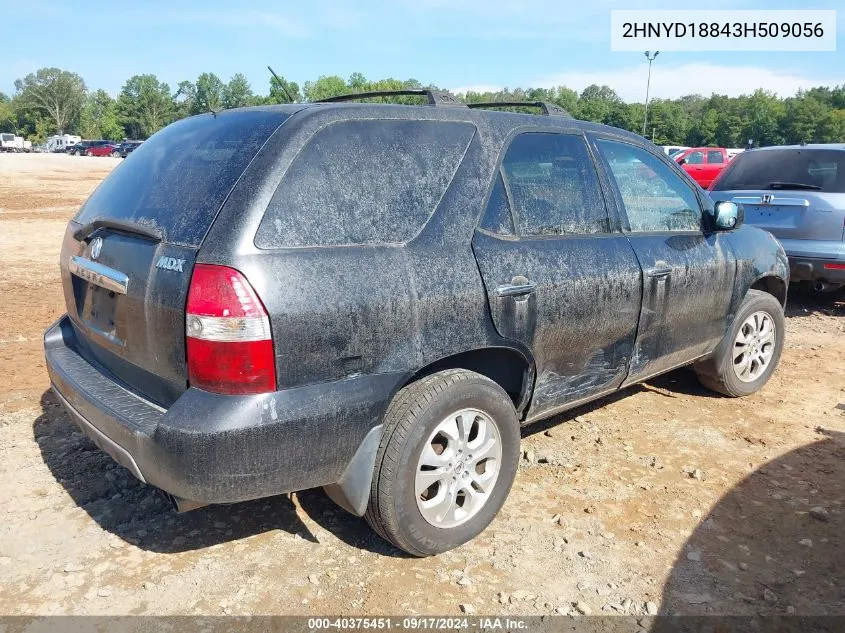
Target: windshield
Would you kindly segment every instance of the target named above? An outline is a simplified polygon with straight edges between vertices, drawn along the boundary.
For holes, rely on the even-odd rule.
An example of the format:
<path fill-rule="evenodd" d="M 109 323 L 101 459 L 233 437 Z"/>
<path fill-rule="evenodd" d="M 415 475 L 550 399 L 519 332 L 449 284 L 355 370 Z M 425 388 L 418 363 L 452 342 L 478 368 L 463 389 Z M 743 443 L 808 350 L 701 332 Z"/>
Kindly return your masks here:
<path fill-rule="evenodd" d="M 831 193 L 845 193 L 845 151 L 817 149 L 786 148 L 743 152 L 735 158 L 711 188 L 715 191 L 782 189 L 808 189 Z"/>
<path fill-rule="evenodd" d="M 84 224 L 100 219 L 124 220 L 150 226 L 161 232 L 164 241 L 192 246 L 200 244 L 218 211 L 236 182 L 260 148 L 289 115 L 283 113 L 261 110 L 221 113 L 217 116 L 203 115 L 179 121 L 163 129 L 141 145 L 102 182 L 82 208 L 75 221 Z"/>

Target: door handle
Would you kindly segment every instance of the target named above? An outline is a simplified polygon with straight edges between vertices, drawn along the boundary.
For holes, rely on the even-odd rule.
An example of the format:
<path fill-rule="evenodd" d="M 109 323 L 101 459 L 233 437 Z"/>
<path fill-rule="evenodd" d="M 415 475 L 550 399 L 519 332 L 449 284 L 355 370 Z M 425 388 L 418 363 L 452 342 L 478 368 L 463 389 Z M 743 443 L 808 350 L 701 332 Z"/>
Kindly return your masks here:
<path fill-rule="evenodd" d="M 527 281 L 517 284 L 508 284 L 497 286 L 496 291 L 497 295 L 501 297 L 517 297 L 527 295 L 533 293 L 536 288 L 536 282 Z"/>
<path fill-rule="evenodd" d="M 671 268 L 665 267 L 663 268 L 653 268 L 646 271 L 647 276 L 651 278 L 665 278 L 670 276 L 672 271 Z"/>

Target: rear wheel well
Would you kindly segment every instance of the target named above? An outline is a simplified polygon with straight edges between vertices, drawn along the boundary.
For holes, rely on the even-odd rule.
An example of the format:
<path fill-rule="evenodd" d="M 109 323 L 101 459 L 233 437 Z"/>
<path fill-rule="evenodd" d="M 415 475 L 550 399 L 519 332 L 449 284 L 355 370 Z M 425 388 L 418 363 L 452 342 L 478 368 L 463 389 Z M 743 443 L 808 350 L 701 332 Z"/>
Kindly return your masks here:
<path fill-rule="evenodd" d="M 786 283 L 780 278 L 773 276 L 767 276 L 757 280 L 750 289 L 763 291 L 768 293 L 775 297 L 783 307 L 785 307 L 787 294 L 787 290 Z"/>
<path fill-rule="evenodd" d="M 515 408 L 519 411 L 523 396 L 528 386 L 531 366 L 529 362 L 521 353 L 509 348 L 495 347 L 478 349 L 460 353 L 440 359 L 422 368 L 415 373 L 407 383 L 410 383 L 437 372 L 447 369 L 463 369 L 475 372 L 491 379 L 504 389 L 512 399 Z"/>

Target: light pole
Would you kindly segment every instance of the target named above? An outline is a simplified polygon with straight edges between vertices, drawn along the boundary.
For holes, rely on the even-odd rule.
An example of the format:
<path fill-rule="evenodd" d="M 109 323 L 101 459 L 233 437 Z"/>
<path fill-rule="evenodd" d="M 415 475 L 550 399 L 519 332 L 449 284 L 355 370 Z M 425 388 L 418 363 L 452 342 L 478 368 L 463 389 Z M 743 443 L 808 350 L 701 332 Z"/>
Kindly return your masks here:
<path fill-rule="evenodd" d="M 646 131 L 648 110 L 649 96 L 650 83 L 651 65 L 655 58 L 659 55 L 659 51 L 655 51 L 652 56 L 649 50 L 644 53 L 647 59 L 649 64 L 648 69 L 648 75 L 644 117 L 643 130 L 642 136 L 645 136 Z"/>

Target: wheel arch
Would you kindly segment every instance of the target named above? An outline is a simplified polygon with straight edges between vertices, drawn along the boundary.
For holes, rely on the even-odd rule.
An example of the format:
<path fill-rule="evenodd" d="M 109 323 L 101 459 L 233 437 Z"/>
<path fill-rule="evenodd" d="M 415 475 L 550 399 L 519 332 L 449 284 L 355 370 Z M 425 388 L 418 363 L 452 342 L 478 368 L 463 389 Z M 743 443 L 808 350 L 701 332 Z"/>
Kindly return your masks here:
<path fill-rule="evenodd" d="M 488 346 L 460 352 L 434 360 L 413 373 L 400 388 L 434 373 L 448 369 L 462 369 L 486 376 L 505 390 L 511 398 L 520 420 L 527 409 L 533 388 L 535 372 L 534 359 L 521 350 L 505 346 Z"/>
<path fill-rule="evenodd" d="M 769 293 L 778 300 L 782 307 L 786 305 L 788 285 L 786 281 L 780 277 L 774 274 L 767 274 L 758 278 L 749 286 L 749 290 L 757 290 Z"/>
<path fill-rule="evenodd" d="M 517 348 L 503 346 L 489 346 L 462 351 L 433 361 L 410 374 L 395 386 L 394 395 L 407 386 L 432 374 L 448 369 L 461 369 L 478 373 L 491 379 L 506 391 L 513 401 L 519 420 L 524 419 L 533 390 L 535 371 L 534 359 Z M 380 422 L 368 435 L 359 447 L 339 481 L 324 487 L 324 491 L 337 505 L 358 516 L 363 516 L 366 510 L 375 464 L 378 447 L 381 440 L 383 427 Z"/>

